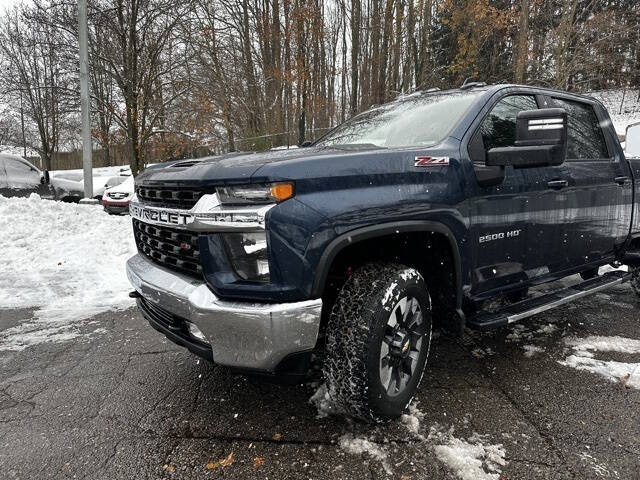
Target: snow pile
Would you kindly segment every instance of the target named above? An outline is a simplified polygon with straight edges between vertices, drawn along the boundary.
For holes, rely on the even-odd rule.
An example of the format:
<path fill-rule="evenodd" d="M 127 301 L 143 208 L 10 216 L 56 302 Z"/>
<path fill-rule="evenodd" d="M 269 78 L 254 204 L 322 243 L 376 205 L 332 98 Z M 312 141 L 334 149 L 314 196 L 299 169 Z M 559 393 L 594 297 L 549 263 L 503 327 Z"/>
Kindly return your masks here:
<path fill-rule="evenodd" d="M 445 444 L 437 445 L 434 449 L 437 458 L 451 469 L 457 477 L 463 480 L 497 480 L 501 477 L 500 467 L 506 465 L 504 448 L 501 444 L 495 445 L 484 445 L 485 437 L 474 433 L 471 438 L 467 441 L 452 437 Z"/>
<path fill-rule="evenodd" d="M 43 200 L 33 193 L 29 198 L 7 198 L 0 196 L 0 216 L 3 220 L 3 229 L 0 238 L 0 249 L 3 253 L 0 277 L 0 308 L 35 308 L 34 319 L 0 333 L 0 350 L 22 350 L 28 346 L 46 342 L 67 340 L 78 336 L 77 322 L 102 312 L 129 307 L 133 301 L 127 295 L 131 289 L 125 273 L 125 262 L 136 251 L 129 218 L 108 216 L 99 206 L 86 206 Z"/>
<path fill-rule="evenodd" d="M 409 432 L 421 440 L 426 440 L 426 438 L 422 435 L 420 431 L 420 427 L 425 415 L 417 408 L 418 401 L 416 400 L 410 404 L 409 409 L 409 413 L 401 415 L 401 421 L 405 426 Z"/>
<path fill-rule="evenodd" d="M 640 389 L 640 363 L 628 363 L 610 360 L 599 360 L 595 358 L 595 352 L 615 352 L 629 354 L 640 354 L 640 340 L 616 336 L 611 337 L 597 336 L 592 336 L 584 338 L 574 338 L 566 339 L 565 342 L 574 352 L 559 364 L 598 374 L 614 382 L 620 382 L 627 386 Z"/>

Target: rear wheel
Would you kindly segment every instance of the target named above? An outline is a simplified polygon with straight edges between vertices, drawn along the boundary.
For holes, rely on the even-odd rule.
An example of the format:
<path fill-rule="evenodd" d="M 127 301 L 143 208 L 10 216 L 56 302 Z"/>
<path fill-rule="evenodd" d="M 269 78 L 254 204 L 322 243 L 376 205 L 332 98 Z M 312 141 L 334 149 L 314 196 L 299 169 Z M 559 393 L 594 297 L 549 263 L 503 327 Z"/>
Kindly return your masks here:
<path fill-rule="evenodd" d="M 327 330 L 326 356 L 323 371 L 329 395 L 337 410 L 353 417 L 368 421 L 386 421 L 400 416 L 413 397 L 420 383 L 430 348 L 432 322 L 430 298 L 423 278 L 416 270 L 399 264 L 374 263 L 367 265 L 356 271 L 343 287 L 332 310 Z"/>

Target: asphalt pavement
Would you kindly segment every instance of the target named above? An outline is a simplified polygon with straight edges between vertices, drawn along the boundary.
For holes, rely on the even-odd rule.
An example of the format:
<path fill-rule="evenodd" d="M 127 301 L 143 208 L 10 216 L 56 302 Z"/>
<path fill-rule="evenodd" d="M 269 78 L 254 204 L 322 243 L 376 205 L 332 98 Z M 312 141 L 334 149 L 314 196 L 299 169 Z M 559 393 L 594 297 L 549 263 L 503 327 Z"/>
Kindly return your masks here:
<path fill-rule="evenodd" d="M 317 408 L 308 402 L 315 387 L 269 385 L 234 375 L 181 349 L 150 328 L 134 308 L 102 314 L 76 324 L 80 336 L 68 341 L 44 342 L 19 351 L 3 351 L 0 341 L 0 470 L 3 478 L 40 479 L 56 478 L 121 479 L 167 478 L 292 479 L 461 479 L 465 471 L 444 458 L 438 446 L 480 445 L 496 445 L 505 452 L 498 469 L 490 470 L 482 459 L 471 462 L 472 471 L 480 463 L 486 478 L 531 479 L 640 478 L 640 391 L 624 378 L 615 382 L 600 374 L 561 364 L 573 353 L 566 339 L 594 336 L 617 336 L 640 340 L 639 302 L 627 284 L 522 322 L 521 326 L 483 334 L 468 332 L 462 340 L 437 334 L 412 416 L 382 427 L 354 423 L 339 417 L 318 418 Z M 0 310 L 0 334 L 23 323 L 35 314 L 30 310 Z M 640 354 L 596 351 L 594 355 L 598 360 L 640 364 Z M 367 454 L 345 448 L 344 438 L 365 439 Z"/>

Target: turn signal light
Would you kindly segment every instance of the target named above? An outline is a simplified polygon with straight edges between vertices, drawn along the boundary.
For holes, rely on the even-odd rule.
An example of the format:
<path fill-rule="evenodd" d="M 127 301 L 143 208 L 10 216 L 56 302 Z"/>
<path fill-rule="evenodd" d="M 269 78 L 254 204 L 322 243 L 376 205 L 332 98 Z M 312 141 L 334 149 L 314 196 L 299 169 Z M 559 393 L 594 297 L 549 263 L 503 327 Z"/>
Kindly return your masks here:
<path fill-rule="evenodd" d="M 292 183 L 279 183 L 272 185 L 271 190 L 272 195 L 277 201 L 281 202 L 290 198 L 294 196 L 294 188 Z"/>

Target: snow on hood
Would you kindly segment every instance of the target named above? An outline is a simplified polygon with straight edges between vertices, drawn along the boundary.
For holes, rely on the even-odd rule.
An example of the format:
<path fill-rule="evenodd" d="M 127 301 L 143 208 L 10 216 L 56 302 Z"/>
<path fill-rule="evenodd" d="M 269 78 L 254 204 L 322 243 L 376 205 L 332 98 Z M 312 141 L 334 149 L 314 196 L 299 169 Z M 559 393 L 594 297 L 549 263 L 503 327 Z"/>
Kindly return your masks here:
<path fill-rule="evenodd" d="M 121 193 L 134 194 L 135 181 L 133 176 L 128 176 L 123 182 L 118 185 L 105 189 L 105 193 L 113 192 Z"/>
<path fill-rule="evenodd" d="M 74 196 L 84 196 L 84 172 L 80 169 L 74 170 L 59 170 L 50 172 L 50 181 L 53 188 L 57 191 L 59 196 L 69 195 Z M 122 182 L 132 174 L 129 167 L 116 166 L 118 167 L 102 167 L 93 169 L 93 197 L 101 196 L 109 186 L 114 186 Z"/>

